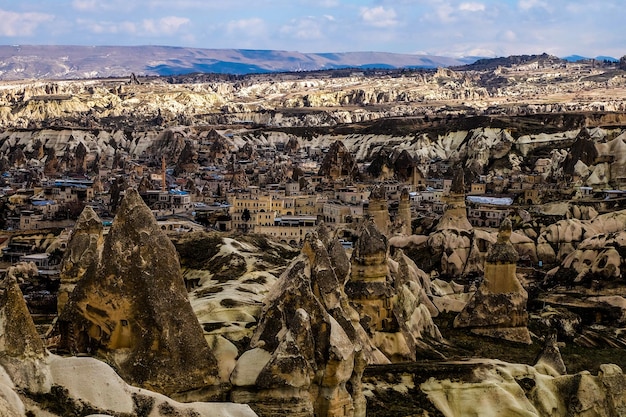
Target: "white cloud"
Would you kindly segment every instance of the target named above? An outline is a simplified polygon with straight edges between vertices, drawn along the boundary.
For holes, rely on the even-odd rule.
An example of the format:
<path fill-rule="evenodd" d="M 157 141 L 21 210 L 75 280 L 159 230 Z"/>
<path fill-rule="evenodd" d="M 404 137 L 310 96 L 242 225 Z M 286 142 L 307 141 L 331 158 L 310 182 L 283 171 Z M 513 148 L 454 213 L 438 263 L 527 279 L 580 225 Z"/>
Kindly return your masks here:
<path fill-rule="evenodd" d="M 159 19 L 145 19 L 140 22 L 124 21 L 117 22 L 107 21 L 96 21 L 81 19 L 77 20 L 78 24 L 94 33 L 101 34 L 121 34 L 143 36 L 164 36 L 173 35 L 190 22 L 190 19 L 173 16 L 169 16 Z"/>
<path fill-rule="evenodd" d="M 96 22 L 91 20 L 79 19 L 77 21 L 78 24 L 94 33 L 99 34 L 138 34 L 138 28 L 136 24 L 132 22 L 128 21 L 115 22 L 105 21 L 100 21 Z"/>
<path fill-rule="evenodd" d="M 547 3 L 541 0 L 520 0 L 518 4 L 519 8 L 523 10 L 528 10 L 534 8 L 546 8 L 548 7 Z"/>
<path fill-rule="evenodd" d="M 142 33 L 148 35 L 153 35 L 158 33 L 158 29 L 156 21 L 152 19 L 144 19 L 141 23 L 141 25 Z"/>
<path fill-rule="evenodd" d="M 244 19 L 229 21 L 226 25 L 226 30 L 228 34 L 233 35 L 240 35 L 256 37 L 263 36 L 267 33 L 267 29 L 264 20 L 257 18 L 252 18 L 248 19 Z"/>
<path fill-rule="evenodd" d="M 498 55 L 494 50 L 486 48 L 474 48 L 472 49 L 465 50 L 462 56 L 473 57 L 494 57 Z"/>
<path fill-rule="evenodd" d="M 323 38 L 322 22 L 318 19 L 314 17 L 308 17 L 298 20 L 294 19 L 288 24 L 283 26 L 280 30 L 281 33 L 301 40 L 315 40 Z"/>
<path fill-rule="evenodd" d="M 72 2 L 72 6 L 76 9 L 82 11 L 95 11 L 98 7 L 98 2 L 95 0 L 75 0 Z"/>
<path fill-rule="evenodd" d="M 438 17 L 440 21 L 447 23 L 449 23 L 455 20 L 453 14 L 455 10 L 449 3 L 444 3 L 437 7 L 436 12 Z"/>
<path fill-rule="evenodd" d="M 167 35 L 171 35 L 176 33 L 182 28 L 190 23 L 190 19 L 184 17 L 172 16 L 168 16 L 161 18 L 158 22 L 158 28 L 159 32 Z"/>
<path fill-rule="evenodd" d="M 0 20 L 2 23 L 0 26 L 0 36 L 14 37 L 21 36 L 31 36 L 41 24 L 53 20 L 55 16 L 42 13 L 20 13 L 8 11 L 0 9 Z"/>
<path fill-rule="evenodd" d="M 506 30 L 503 36 L 505 40 L 512 42 L 517 40 L 517 36 L 515 32 L 511 30 Z"/>
<path fill-rule="evenodd" d="M 98 13 L 104 11 L 124 12 L 128 12 L 138 7 L 137 1 L 119 0 L 110 0 L 106 1 L 90 0 L 72 0 L 72 7 L 81 12 Z"/>
<path fill-rule="evenodd" d="M 481 48 L 482 47 L 474 48 L 469 47 L 466 49 L 442 50 L 432 53 L 428 53 L 428 55 L 445 56 L 458 58 L 469 57 L 494 57 L 498 55 L 495 51 L 487 47 Z"/>
<path fill-rule="evenodd" d="M 481 11 L 485 11 L 486 8 L 484 4 L 480 3 L 472 2 L 467 2 L 469 3 L 464 3 L 460 4 L 459 9 L 461 11 L 477 12 Z"/>
<path fill-rule="evenodd" d="M 302 0 L 299 2 L 305 5 L 310 5 L 318 7 L 331 8 L 332 8 L 336 7 L 340 5 L 340 1 L 338 0 Z"/>
<path fill-rule="evenodd" d="M 386 9 L 382 6 L 371 8 L 362 8 L 360 14 L 364 22 L 372 26 L 383 28 L 388 27 L 396 26 L 398 22 L 396 18 L 397 17 L 396 13 L 394 9 Z"/>

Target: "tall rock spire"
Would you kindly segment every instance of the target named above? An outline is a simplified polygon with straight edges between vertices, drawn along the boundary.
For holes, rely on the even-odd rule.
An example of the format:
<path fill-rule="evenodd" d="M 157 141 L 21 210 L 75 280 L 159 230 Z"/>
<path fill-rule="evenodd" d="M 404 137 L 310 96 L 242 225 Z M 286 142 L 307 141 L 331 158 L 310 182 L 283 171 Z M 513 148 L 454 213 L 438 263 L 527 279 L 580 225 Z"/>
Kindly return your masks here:
<path fill-rule="evenodd" d="M 88 273 L 79 281 L 59 319 L 63 347 L 73 352 L 84 352 L 102 355 L 112 363 L 122 377 L 130 383 L 169 395 L 206 387 L 216 382 L 217 363 L 205 339 L 201 328 L 188 300 L 175 247 L 158 226 L 154 217 L 135 189 L 128 189 L 105 241 L 99 266 Z"/>
<path fill-rule="evenodd" d="M 471 230 L 472 226 L 467 217 L 467 210 L 465 202 L 465 191 L 464 172 L 462 168 L 456 170 L 454 178 L 451 186 L 450 193 L 446 200 L 447 205 L 446 209 L 439 222 L 435 230 L 455 229 L 460 230 Z"/>
<path fill-rule="evenodd" d="M 28 264 L 20 264 L 9 268 L 3 283 L 4 287 L 4 291 L 0 298 L 0 357 L 22 358 L 20 359 L 31 358 L 30 359 L 43 357 L 46 353 L 42 340 L 37 331 L 22 294 L 17 282 L 16 275 L 25 272 L 30 268 Z M 33 265 L 34 272 L 37 272 Z"/>
<path fill-rule="evenodd" d="M 528 318 L 526 307 L 528 296 L 526 291 L 522 286 L 516 276 L 516 263 L 518 259 L 518 254 L 510 241 L 512 226 L 509 219 L 505 219 L 501 224 L 497 240 L 490 248 L 486 257 L 484 279 L 477 291 L 454 321 L 454 327 L 470 328 L 473 333 L 527 344 L 531 343 L 530 335 L 527 328 Z"/>
<path fill-rule="evenodd" d="M 386 235 L 388 231 L 390 223 L 387 198 L 384 186 L 378 184 L 373 187 L 370 193 L 367 213 L 376 225 L 377 229 L 383 234 Z"/>
<path fill-rule="evenodd" d="M 103 244 L 103 227 L 102 222 L 96 213 L 90 206 L 86 206 L 83 210 L 76 223 L 61 264 L 60 279 L 60 285 L 57 304 L 58 315 L 60 315 L 71 293 L 80 279 L 87 274 L 94 273 L 99 263 Z"/>

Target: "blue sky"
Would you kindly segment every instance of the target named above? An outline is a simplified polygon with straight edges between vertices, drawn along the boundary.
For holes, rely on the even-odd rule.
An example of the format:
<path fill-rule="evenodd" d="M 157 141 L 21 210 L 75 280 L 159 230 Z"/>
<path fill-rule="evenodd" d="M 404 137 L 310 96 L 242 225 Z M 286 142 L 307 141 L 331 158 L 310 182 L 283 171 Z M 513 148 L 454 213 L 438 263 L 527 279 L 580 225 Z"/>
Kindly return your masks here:
<path fill-rule="evenodd" d="M 589 56 L 607 55 L 617 57 L 626 55 L 626 8 L 623 0 L 594 1 L 590 0 L 382 0 L 374 1 L 334 0 L 24 0 L 0 0 L 0 44 L 145 45 L 161 45 L 218 48 L 272 49 L 308 52 L 376 51 L 406 53 L 422 53 L 452 56 L 498 56 L 547 52 L 559 56 L 578 54 Z"/>

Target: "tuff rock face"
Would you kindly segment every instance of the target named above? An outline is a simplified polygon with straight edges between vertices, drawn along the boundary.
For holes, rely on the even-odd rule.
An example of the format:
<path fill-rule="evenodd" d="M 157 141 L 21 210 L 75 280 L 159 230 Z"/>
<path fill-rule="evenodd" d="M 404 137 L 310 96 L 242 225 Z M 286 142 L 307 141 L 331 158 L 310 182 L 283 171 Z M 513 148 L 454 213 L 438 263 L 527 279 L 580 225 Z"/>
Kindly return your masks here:
<path fill-rule="evenodd" d="M 388 202 L 385 189 L 382 185 L 376 184 L 371 190 L 369 198 L 369 203 L 367 209 L 367 215 L 371 218 L 379 232 L 386 235 L 389 229 L 390 223 L 390 219 L 388 207 Z"/>
<path fill-rule="evenodd" d="M 465 194 L 464 171 L 460 169 L 456 171 L 450 190 L 450 194 L 446 200 L 447 206 L 445 211 L 437 226 L 436 230 L 456 229 L 457 230 L 471 230 L 472 227 L 467 217 L 467 213 L 465 201 Z"/>
<path fill-rule="evenodd" d="M 536 361 L 535 366 L 536 368 L 542 367 L 547 368 L 547 373 L 554 373 L 557 375 L 563 375 L 567 374 L 567 370 L 560 353 L 557 342 L 557 332 L 553 332 L 546 336 L 543 348 Z"/>
<path fill-rule="evenodd" d="M 51 386 L 49 373 L 45 368 L 45 364 L 49 357 L 42 340 L 36 328 L 18 284 L 18 280 L 37 274 L 37 269 L 34 264 L 21 263 L 7 269 L 6 277 L 2 283 L 2 292 L 0 299 L 0 398 L 6 402 L 0 401 L 0 415 L 12 416 L 24 416 L 24 405 L 15 392 L 16 388 L 22 391 L 37 393 L 48 390 Z"/>
<path fill-rule="evenodd" d="M 104 240 L 101 261 L 96 268 L 89 268 L 78 283 L 59 319 L 62 346 L 75 353 L 90 352 L 104 357 L 114 365 L 121 376 L 130 383 L 166 394 L 173 394 L 207 387 L 215 382 L 217 371 L 216 362 L 204 338 L 199 323 L 190 306 L 181 273 L 176 251 L 172 243 L 160 230 L 152 214 L 136 191 L 128 188 L 109 233 Z"/>
<path fill-rule="evenodd" d="M 46 354 L 43 342 L 36 329 L 17 281 L 18 277 L 23 274 L 36 273 L 38 269 L 32 264 L 19 264 L 9 268 L 2 284 L 3 292 L 0 296 L 0 358 L 6 357 L 26 359 L 43 358 Z"/>
<path fill-rule="evenodd" d="M 432 320 L 439 313 L 429 297 L 432 284 L 428 275 L 419 269 L 412 260 L 405 255 L 402 250 L 398 250 L 389 261 L 390 267 L 390 275 L 394 285 L 394 291 L 398 298 L 392 310 L 399 327 L 399 331 L 402 336 L 397 340 L 403 340 L 406 344 L 410 353 L 408 358 L 431 357 L 442 358 L 436 349 L 444 340 L 439 330 Z M 389 355 L 393 358 L 398 356 L 395 352 Z"/>
<path fill-rule="evenodd" d="M 588 371 L 572 375 L 545 374 L 545 367 L 513 364 L 496 361 L 488 361 L 478 366 L 473 373 L 474 377 L 464 381 L 438 380 L 432 378 L 420 385 L 421 390 L 443 415 L 451 417 L 459 417 L 471 415 L 482 416 L 526 416 L 530 417 L 551 416 L 563 416 L 582 417 L 586 416 L 609 417 L 626 415 L 626 377 L 618 366 L 610 364 L 600 365 L 600 370 L 597 375 L 591 375 Z"/>
<path fill-rule="evenodd" d="M 626 266 L 624 255 L 626 247 L 626 233 L 623 221 L 624 210 L 597 216 L 590 220 L 567 220 L 573 226 L 568 229 L 563 228 L 566 221 L 558 222 L 557 228 L 551 228 L 552 232 L 577 231 L 559 239 L 572 239 L 567 252 L 562 250 L 562 261 L 545 275 L 543 285 L 550 290 L 540 297 L 541 301 L 551 306 L 563 308 L 576 312 L 578 319 L 602 326 L 623 326 L 626 321 L 626 301 L 621 290 L 624 284 L 624 273 Z M 586 331 L 571 338 L 578 344 L 584 346 L 597 346 L 606 342 L 607 338 L 612 341 L 607 343 L 623 343 L 624 337 L 620 332 L 609 334 Z"/>
<path fill-rule="evenodd" d="M 255 417 L 256 415 L 247 405 L 221 402 L 204 402 L 182 403 L 157 393 L 128 384 L 106 363 L 91 357 L 65 357 L 49 354 L 43 359 L 22 358 L 14 361 L 10 368 L 3 364 L 5 370 L 0 368 L 0 416 L 5 417 L 44 416 L 144 416 L 161 417 L 184 416 L 210 416 Z"/>
<path fill-rule="evenodd" d="M 577 250 L 585 239 L 593 239 L 595 235 L 608 234 L 622 231 L 626 229 L 626 210 L 620 210 L 596 216 L 587 220 L 580 220 L 576 218 L 565 219 L 544 227 L 537 239 L 537 257 L 545 263 L 560 263 Z M 584 249 L 587 244 L 593 242 L 591 241 L 582 246 Z M 571 264 L 572 259 L 570 259 L 567 264 Z M 580 252 L 578 254 L 574 256 L 580 256 Z"/>
<path fill-rule="evenodd" d="M 359 322 L 359 316 L 349 304 L 343 289 L 347 263 L 333 247 L 337 244 L 328 235 L 329 231 L 320 228 L 320 232 L 307 235 L 301 254 L 293 261 L 267 297 L 261 320 L 253 336 L 250 349 L 241 356 L 231 376 L 231 382 L 236 388 L 232 397 L 238 402 L 249 402 L 260 415 L 321 416 L 365 416 L 365 402 L 361 382 L 362 373 L 367 363 L 383 363 L 388 361 L 371 344 Z M 290 403 L 289 411 L 284 409 L 285 401 Z"/>
<path fill-rule="evenodd" d="M 74 228 L 71 240 L 69 242 L 61 264 L 60 279 L 61 280 L 58 297 L 58 313 L 61 313 L 72 291 L 84 275 L 93 275 L 100 261 L 101 252 L 103 245 L 103 227 L 102 222 L 95 212 L 90 206 L 86 206 L 78 219 Z"/>
<path fill-rule="evenodd" d="M 387 262 L 388 252 L 388 243 L 386 238 L 371 220 L 366 220 L 360 231 L 358 240 L 355 244 L 351 259 L 351 272 L 350 279 L 346 284 L 346 293 L 358 311 L 365 329 L 371 333 L 394 327 L 390 306 L 386 304 L 386 300 L 392 297 L 392 285 L 386 280 L 389 273 L 389 267 Z"/>
<path fill-rule="evenodd" d="M 294 257 L 300 253 L 290 246 L 281 244 L 261 235 L 241 235 L 234 239 L 218 232 L 191 232 L 177 235 L 173 241 L 180 256 L 183 278 L 191 290 L 189 294 L 190 303 L 204 331 L 205 338 L 218 362 L 220 382 L 227 384 L 238 357 L 246 350 L 260 317 L 264 299 Z"/>
<path fill-rule="evenodd" d="M 527 328 L 528 318 L 526 307 L 528 296 L 527 292 L 521 285 L 515 274 L 518 254 L 510 241 L 511 233 L 511 221 L 505 218 L 500 228 L 497 242 L 492 245 L 487 255 L 485 265 L 485 276 L 474 296 L 454 320 L 454 327 L 470 328 L 473 332 L 478 334 L 527 344 L 531 343 L 530 335 Z"/>
<path fill-rule="evenodd" d="M 326 176 L 334 179 L 342 177 L 346 177 L 353 179 L 358 173 L 358 168 L 354 158 L 343 142 L 337 140 L 331 144 L 327 154 L 322 162 L 318 175 L 322 176 Z"/>
<path fill-rule="evenodd" d="M 352 266 L 350 279 L 346 284 L 346 293 L 359 314 L 362 326 L 366 330 L 374 345 L 391 361 L 414 360 L 421 355 L 441 357 L 436 350 L 437 343 L 444 341 L 438 329 L 432 321 L 432 316 L 438 313 L 428 296 L 431 286 L 429 277 L 414 264 L 401 250 L 397 250 L 393 258 L 389 257 L 387 239 L 378 230 L 372 221 L 366 221 L 359 232 L 359 237 L 352 255 L 351 262 Z"/>
<path fill-rule="evenodd" d="M 560 267 L 548 273 L 548 280 L 555 275 L 564 276 L 556 280 L 566 283 L 578 285 L 583 284 L 587 285 L 594 279 L 604 283 L 620 278 L 623 265 L 623 261 L 620 248 L 624 246 L 626 223 L 626 211 L 622 210 L 600 215 L 590 212 L 585 215 L 580 215 L 587 220 L 579 220 L 575 218 L 560 221 L 545 228 L 544 232 L 540 235 L 538 249 L 542 249 L 541 253 L 548 255 L 547 259 L 560 259 Z M 572 213 L 582 212 L 573 208 Z"/>
<path fill-rule="evenodd" d="M 407 188 L 402 188 L 398 209 L 398 215 L 394 223 L 394 227 L 396 234 L 407 235 L 412 235 L 411 209 L 411 205 L 409 192 Z"/>

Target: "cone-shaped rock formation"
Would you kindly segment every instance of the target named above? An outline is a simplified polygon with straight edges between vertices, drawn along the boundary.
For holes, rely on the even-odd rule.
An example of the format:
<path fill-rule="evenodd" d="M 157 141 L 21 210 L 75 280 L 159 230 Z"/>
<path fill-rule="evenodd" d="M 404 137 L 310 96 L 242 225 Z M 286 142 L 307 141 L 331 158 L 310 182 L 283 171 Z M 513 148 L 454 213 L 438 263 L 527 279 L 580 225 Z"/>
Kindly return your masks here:
<path fill-rule="evenodd" d="M 60 285 L 57 304 L 58 308 L 58 313 L 60 314 L 76 284 L 84 275 L 93 275 L 99 263 L 103 244 L 103 227 L 102 222 L 96 213 L 90 206 L 86 206 L 83 210 L 77 221 L 63 259 L 61 264 L 60 279 Z"/>
<path fill-rule="evenodd" d="M 425 288 L 430 284 L 428 276 L 416 266 L 414 262 L 398 250 L 393 260 L 389 258 L 387 240 L 379 231 L 373 221 L 369 220 L 364 223 L 360 230 L 351 261 L 352 265 L 350 279 L 346 285 L 346 293 L 359 314 L 362 326 L 367 332 L 373 344 L 377 348 L 391 361 L 415 360 L 419 356 L 442 358 L 435 348 L 443 339 L 437 327 L 432 320 L 432 314 L 436 314 L 437 310 L 426 295 Z"/>
<path fill-rule="evenodd" d="M 359 316 L 349 304 L 343 289 L 343 283 L 349 267 L 346 256 L 331 248 L 339 244 L 322 226 L 317 233 L 312 233 L 307 236 L 301 253 L 283 274 L 267 298 L 260 323 L 251 341 L 252 349 L 242 354 L 230 380 L 237 388 L 233 394 L 235 400 L 255 402 L 255 409 L 260 415 L 321 416 L 365 416 L 365 400 L 362 389 L 361 379 L 366 363 L 389 362 L 371 344 L 365 332 L 359 323 Z M 291 405 L 287 412 L 284 405 L 287 400 Z M 245 387 L 253 387 L 249 392 Z"/>
<path fill-rule="evenodd" d="M 32 268 L 36 269 L 33 264 L 19 264 L 8 269 L 6 277 L 3 283 L 4 289 L 3 293 L 0 297 L 0 357 L 23 358 L 41 358 L 45 356 L 46 352 L 42 340 L 37 331 L 24 299 L 21 291 L 17 283 L 16 276 L 26 269 Z"/>
<path fill-rule="evenodd" d="M 518 253 L 510 242 L 511 230 L 511 223 L 509 219 L 505 219 L 501 225 L 497 240 L 490 248 L 486 258 L 484 279 L 475 294 L 458 316 L 454 319 L 454 327 L 472 328 L 472 332 L 483 335 L 527 344 L 531 343 L 530 335 L 527 328 L 528 318 L 526 307 L 528 296 L 526 291 L 521 285 L 516 276 L 516 263 L 518 259 Z"/>
<path fill-rule="evenodd" d="M 117 369 L 120 375 L 130 383 L 166 394 L 171 394 L 202 388 L 214 383 L 217 372 L 216 361 L 203 336 L 202 330 L 188 300 L 176 251 L 170 240 L 160 230 L 152 214 L 136 190 L 128 189 L 104 243 L 101 260 L 97 268 L 89 268 L 77 285 L 59 319 L 62 346 L 73 352 L 90 352 L 105 356 Z"/>

